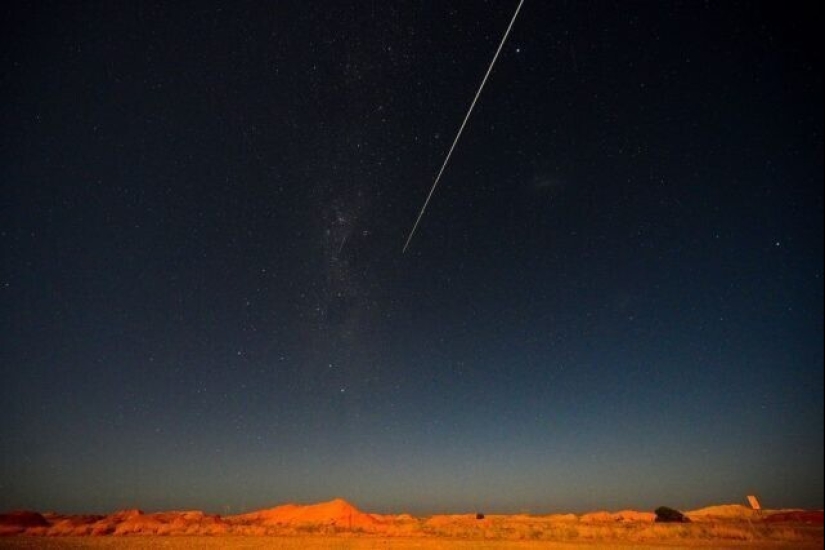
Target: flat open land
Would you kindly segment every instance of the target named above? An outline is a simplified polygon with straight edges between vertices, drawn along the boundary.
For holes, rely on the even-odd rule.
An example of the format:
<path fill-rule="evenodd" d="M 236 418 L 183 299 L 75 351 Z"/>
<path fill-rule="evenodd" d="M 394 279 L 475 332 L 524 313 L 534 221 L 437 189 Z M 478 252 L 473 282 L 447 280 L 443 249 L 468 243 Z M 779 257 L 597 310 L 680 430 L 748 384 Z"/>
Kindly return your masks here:
<path fill-rule="evenodd" d="M 604 541 L 580 542 L 528 541 L 495 541 L 473 540 L 377 538 L 367 537 L 331 537 L 309 536 L 302 537 L 250 536 L 237 537 L 233 536 L 210 537 L 204 536 L 141 536 L 112 538 L 104 537 L 22 537 L 0 538 L 0 548 L 61 550 L 78 549 L 132 549 L 136 550 L 161 549 L 180 550 L 197 548 L 206 550 L 227 548 L 241 550 L 265 549 L 288 550 L 318 549 L 323 550 L 433 550 L 447 549 L 470 550 L 569 550 L 611 549 L 623 550 L 650 549 L 676 550 L 706 548 L 739 548 L 776 549 L 783 548 L 806 549 L 822 548 L 821 542 L 685 541 L 678 543 L 627 543 Z"/>

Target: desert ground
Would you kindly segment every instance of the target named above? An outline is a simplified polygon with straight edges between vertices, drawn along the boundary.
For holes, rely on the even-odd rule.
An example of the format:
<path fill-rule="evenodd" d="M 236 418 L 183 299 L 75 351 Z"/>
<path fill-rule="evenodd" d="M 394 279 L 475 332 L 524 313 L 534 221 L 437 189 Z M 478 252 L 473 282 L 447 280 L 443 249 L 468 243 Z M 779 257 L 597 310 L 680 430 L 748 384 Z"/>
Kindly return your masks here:
<path fill-rule="evenodd" d="M 85 548 L 217 548 L 269 548 L 289 550 L 307 548 L 351 550 L 406 549 L 575 549 L 614 548 L 628 550 L 635 548 L 823 548 L 823 511 L 779 510 L 758 514 L 742 505 L 721 505 L 685 512 L 683 523 L 662 523 L 654 512 L 625 511 L 542 515 L 440 515 L 416 517 L 407 514 L 385 515 L 362 512 L 341 498 L 329 502 L 311 505 L 288 504 L 244 514 L 228 516 L 211 515 L 200 511 L 180 511 L 145 513 L 139 510 L 127 510 L 105 515 L 68 515 L 22 511 L 0 514 L 0 548 L 35 548 L 58 549 Z"/>
<path fill-rule="evenodd" d="M 697 541 L 677 543 L 622 543 L 606 541 L 592 542 L 510 541 L 420 539 L 374 538 L 304 537 L 245 537 L 229 536 L 221 537 L 189 536 L 177 537 L 143 536 L 145 537 L 113 538 L 57 537 L 53 538 L 8 537 L 0 540 L 0 548 L 60 550 L 83 549 L 129 549 L 138 550 L 161 549 L 177 550 L 192 549 L 216 550 L 221 549 L 246 550 L 268 549 L 277 550 L 302 550 L 307 549 L 330 550 L 586 550 L 600 549 L 631 550 L 687 550 L 727 548 L 734 549 L 808 549 L 823 548 L 821 543 L 742 542 L 724 541 Z"/>

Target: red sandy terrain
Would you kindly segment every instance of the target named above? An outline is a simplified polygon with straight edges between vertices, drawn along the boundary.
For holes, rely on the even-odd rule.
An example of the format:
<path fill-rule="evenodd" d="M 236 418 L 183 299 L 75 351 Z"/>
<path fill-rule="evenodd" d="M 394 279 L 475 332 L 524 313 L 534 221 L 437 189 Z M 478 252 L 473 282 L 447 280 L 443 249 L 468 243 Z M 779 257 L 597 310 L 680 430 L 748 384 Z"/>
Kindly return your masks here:
<path fill-rule="evenodd" d="M 629 510 L 617 512 L 594 512 L 581 515 L 559 514 L 540 516 L 520 515 L 437 515 L 420 519 L 409 515 L 381 515 L 362 512 L 341 498 L 327 502 L 311 505 L 288 504 L 244 514 L 223 517 L 198 511 L 177 511 L 146 513 L 139 510 L 126 510 L 107 515 L 67 515 L 21 511 L 0 514 L 0 535 L 58 536 L 193 535 L 299 536 L 314 535 L 348 535 L 466 539 L 573 540 L 586 541 L 607 540 L 644 541 L 670 539 L 753 541 L 780 541 L 814 542 L 822 540 L 823 511 L 784 510 L 758 516 L 747 507 L 738 505 L 715 506 L 685 513 L 693 523 L 685 525 L 654 524 L 655 514 Z"/>
<path fill-rule="evenodd" d="M 138 535 L 142 534 L 159 535 L 183 534 L 190 535 L 251 534 L 259 535 L 292 530 L 303 531 L 320 530 L 327 531 L 384 532 L 393 524 L 413 520 L 410 516 L 383 516 L 364 513 L 342 499 L 336 499 L 329 502 L 311 505 L 286 504 L 277 507 L 239 515 L 223 517 L 198 511 L 175 511 L 152 513 L 145 513 L 139 510 L 126 510 L 107 515 L 66 515 L 28 511 L 16 511 L 0 515 L 0 535 L 14 535 L 18 534 L 56 536 Z"/>

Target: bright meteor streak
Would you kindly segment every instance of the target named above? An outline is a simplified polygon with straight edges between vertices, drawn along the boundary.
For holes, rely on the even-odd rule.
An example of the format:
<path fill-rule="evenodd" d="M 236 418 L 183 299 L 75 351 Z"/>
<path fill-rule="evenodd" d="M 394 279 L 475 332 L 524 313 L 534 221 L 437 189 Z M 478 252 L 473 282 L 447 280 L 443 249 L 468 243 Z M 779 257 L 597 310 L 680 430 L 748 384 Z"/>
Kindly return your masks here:
<path fill-rule="evenodd" d="M 470 106 L 458 131 L 430 190 L 407 239 L 401 254 L 405 253 L 413 237 L 434 192 L 457 144 L 468 120 L 492 70 L 513 26 L 521 8 L 524 0 L 520 0 L 518 5 L 498 47 Z"/>

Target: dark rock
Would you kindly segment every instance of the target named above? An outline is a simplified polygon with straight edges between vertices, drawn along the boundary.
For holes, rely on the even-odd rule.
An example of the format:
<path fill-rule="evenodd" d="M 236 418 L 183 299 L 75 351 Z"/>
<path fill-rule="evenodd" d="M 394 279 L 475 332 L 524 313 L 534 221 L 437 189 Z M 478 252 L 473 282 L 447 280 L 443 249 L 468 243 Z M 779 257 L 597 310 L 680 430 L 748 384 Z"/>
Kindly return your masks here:
<path fill-rule="evenodd" d="M 804 523 L 823 524 L 823 511 L 807 511 L 799 510 L 797 511 L 781 512 L 772 514 L 764 518 L 764 521 L 769 522 L 789 522 Z"/>
<path fill-rule="evenodd" d="M 29 511 L 15 511 L 1 514 L 0 515 L 0 525 L 8 526 L 29 527 L 48 526 L 49 524 L 47 520 L 40 513 Z"/>

